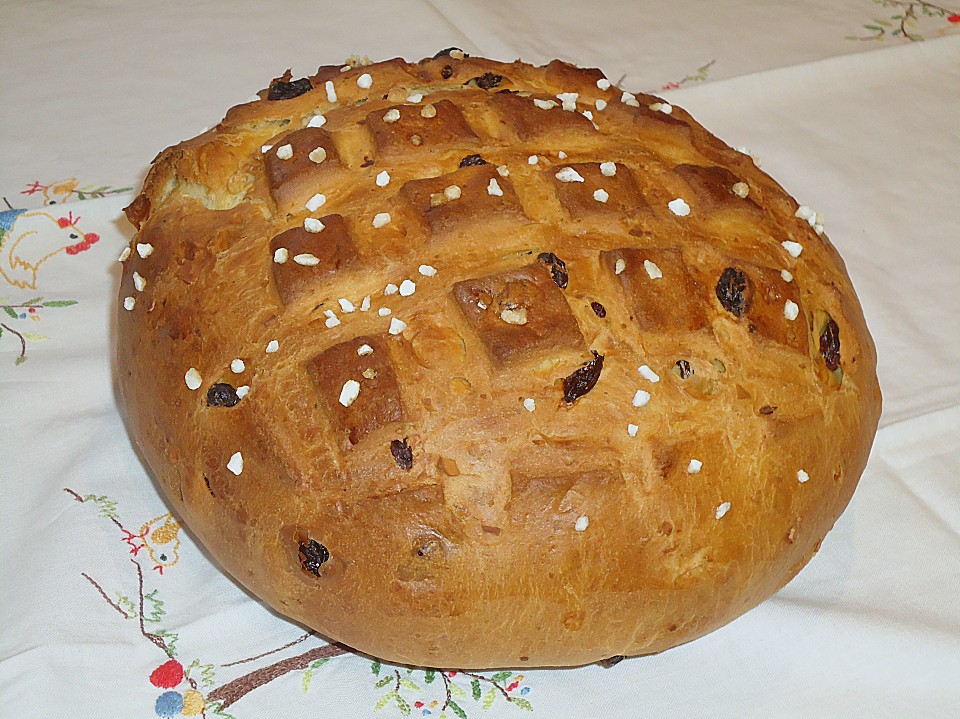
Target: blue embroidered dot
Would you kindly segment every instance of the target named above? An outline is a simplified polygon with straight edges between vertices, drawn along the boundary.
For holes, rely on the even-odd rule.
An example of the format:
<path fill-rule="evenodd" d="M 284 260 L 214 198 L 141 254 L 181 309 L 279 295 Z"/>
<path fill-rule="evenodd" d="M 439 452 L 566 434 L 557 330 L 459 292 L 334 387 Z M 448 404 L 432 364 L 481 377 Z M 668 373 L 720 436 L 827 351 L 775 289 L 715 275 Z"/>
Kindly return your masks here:
<path fill-rule="evenodd" d="M 525 695 L 529 693 L 531 687 L 527 686 L 521 689 L 520 693 L 521 695 Z"/>
<path fill-rule="evenodd" d="M 155 711 L 157 715 L 163 719 L 171 719 L 180 714 L 184 706 L 184 701 L 183 697 L 179 692 L 173 691 L 167 691 L 160 695 L 157 700 L 155 706 Z"/>

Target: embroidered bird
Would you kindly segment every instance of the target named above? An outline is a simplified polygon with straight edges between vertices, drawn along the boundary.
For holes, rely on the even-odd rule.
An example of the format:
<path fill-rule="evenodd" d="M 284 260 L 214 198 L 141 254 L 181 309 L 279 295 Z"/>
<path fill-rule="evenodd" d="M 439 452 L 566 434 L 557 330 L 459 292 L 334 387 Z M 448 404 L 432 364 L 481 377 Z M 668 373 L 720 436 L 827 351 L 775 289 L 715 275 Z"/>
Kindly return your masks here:
<path fill-rule="evenodd" d="M 79 219 L 70 212 L 65 216 L 56 217 L 43 211 L 11 210 L 0 212 L 0 274 L 8 283 L 20 288 L 36 289 L 38 272 L 41 265 L 60 253 L 71 255 L 87 250 L 101 238 L 95 233 L 82 233 L 77 226 Z"/>
<path fill-rule="evenodd" d="M 163 574 L 165 569 L 175 565 L 179 559 L 178 551 L 181 541 L 179 537 L 181 526 L 174 518 L 172 514 L 168 513 L 144 523 L 137 534 L 123 528 L 123 539 L 131 548 L 130 553 L 137 556 L 141 550 L 145 548 L 154 564 L 153 569 Z"/>

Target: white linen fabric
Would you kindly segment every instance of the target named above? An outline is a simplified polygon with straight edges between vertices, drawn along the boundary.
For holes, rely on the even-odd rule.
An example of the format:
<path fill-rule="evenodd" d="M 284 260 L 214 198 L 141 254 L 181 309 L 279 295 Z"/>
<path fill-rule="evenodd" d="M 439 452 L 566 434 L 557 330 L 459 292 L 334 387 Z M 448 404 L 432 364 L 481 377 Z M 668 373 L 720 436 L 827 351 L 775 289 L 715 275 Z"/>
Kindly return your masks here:
<path fill-rule="evenodd" d="M 489 3 L 477 2 L 255 3 L 169 3 L 9 4 L 0 9 L 0 193 L 19 211 L 0 214 L 4 242 L 32 227 L 44 241 L 87 246 L 53 256 L 29 277 L 4 264 L 8 244 L 0 250 L 0 715 L 22 717 L 326 716 L 533 717 L 955 717 L 960 696 L 960 259 L 960 130 L 960 3 L 925 16 L 926 3 L 817 2 Z M 296 76 L 353 54 L 414 59 L 451 45 L 493 57 L 541 62 L 556 57 L 600 67 L 630 90 L 654 90 L 675 82 L 664 94 L 733 146 L 746 146 L 793 196 L 826 216 L 826 232 L 845 259 L 877 345 L 884 409 L 874 451 L 853 501 L 810 565 L 775 597 L 716 633 L 656 656 L 563 671 L 447 672 L 391 666 L 341 651 L 273 613 L 223 575 L 170 515 L 126 435 L 113 375 L 119 253 L 133 232 L 120 213 L 143 174 L 155 152 L 202 129 L 290 66 Z M 904 25 L 925 42 L 892 35 L 909 4 L 917 15 Z M 877 33 L 863 25 L 882 28 L 887 40 L 846 40 Z"/>

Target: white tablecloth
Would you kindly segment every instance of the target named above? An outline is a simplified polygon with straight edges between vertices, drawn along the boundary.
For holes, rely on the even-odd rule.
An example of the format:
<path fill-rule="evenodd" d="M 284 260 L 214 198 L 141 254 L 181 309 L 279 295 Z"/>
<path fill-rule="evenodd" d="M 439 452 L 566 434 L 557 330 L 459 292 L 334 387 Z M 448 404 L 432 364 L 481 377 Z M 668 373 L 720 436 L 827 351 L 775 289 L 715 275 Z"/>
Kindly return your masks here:
<path fill-rule="evenodd" d="M 12 210 L 0 219 L 0 442 L 0 717 L 300 716 L 561 717 L 943 717 L 960 715 L 960 217 L 960 3 L 819 1 L 678 3 L 562 2 L 430 2 L 298 3 L 8 3 L 0 7 L 0 194 Z M 196 133 L 290 66 L 296 77 L 354 54 L 415 59 L 451 45 L 492 57 L 540 62 L 556 57 L 602 68 L 629 89 L 661 91 L 733 146 L 746 146 L 798 200 L 825 214 L 827 232 L 845 259 L 877 344 L 884 410 L 873 454 L 856 495 L 811 565 L 773 599 L 706 638 L 656 656 L 570 670 L 458 673 L 393 667 L 334 648 L 266 609 L 223 575 L 175 522 L 130 446 L 118 408 L 112 370 L 118 254 L 133 232 L 120 214 L 157 150 Z M 66 232 L 75 250 L 53 255 L 33 272 L 5 264 L 11 238 L 31 229 L 51 243 Z"/>

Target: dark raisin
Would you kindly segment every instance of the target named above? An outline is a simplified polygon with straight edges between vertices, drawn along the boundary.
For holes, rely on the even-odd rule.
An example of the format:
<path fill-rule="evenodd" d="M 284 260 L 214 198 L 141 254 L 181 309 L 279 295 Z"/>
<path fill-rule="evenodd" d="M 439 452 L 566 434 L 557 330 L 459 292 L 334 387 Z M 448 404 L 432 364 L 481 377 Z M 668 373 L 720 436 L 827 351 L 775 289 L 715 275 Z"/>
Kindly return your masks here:
<path fill-rule="evenodd" d="M 299 556 L 302 568 L 307 572 L 316 576 L 320 577 L 320 569 L 323 564 L 329 560 L 330 554 L 327 548 L 315 540 L 310 539 L 308 543 L 299 542 Z"/>
<path fill-rule="evenodd" d="M 563 380 L 564 400 L 567 404 L 571 404 L 594 388 L 599 378 L 603 367 L 604 356 L 592 351 L 594 358 L 576 370 Z"/>
<path fill-rule="evenodd" d="M 564 289 L 567 287 L 569 277 L 567 272 L 565 263 L 552 252 L 546 252 L 538 255 L 538 259 L 548 265 L 555 283 L 559 288 Z"/>
<path fill-rule="evenodd" d="M 760 407 L 759 412 L 762 415 L 769 415 L 773 414 L 777 407 L 768 405 L 763 405 L 765 406 Z"/>
<path fill-rule="evenodd" d="M 832 371 L 837 370 L 840 366 L 840 347 L 839 328 L 836 322 L 830 318 L 819 338 L 820 351 L 823 358 L 828 369 Z"/>
<path fill-rule="evenodd" d="M 445 65 L 441 71 L 441 77 L 444 79 L 448 79 L 452 76 L 453 72 L 453 68 L 449 65 Z"/>
<path fill-rule="evenodd" d="M 597 317 L 602 318 L 606 317 L 606 310 L 604 306 L 599 302 L 593 301 L 591 303 L 591 307 Z"/>
<path fill-rule="evenodd" d="M 716 294 L 722 306 L 737 317 L 741 317 L 748 307 L 752 298 L 752 283 L 744 272 L 734 267 L 728 267 L 723 271 L 716 287 Z"/>
<path fill-rule="evenodd" d="M 602 660 L 597 662 L 601 667 L 606 668 L 610 668 L 627 658 L 623 655 L 615 655 Z"/>
<path fill-rule="evenodd" d="M 495 74 L 491 72 L 487 72 L 482 75 L 472 78 L 469 82 L 476 84 L 477 87 L 484 90 L 489 90 L 499 86 L 503 79 L 503 76 Z"/>
<path fill-rule="evenodd" d="M 679 374 L 680 378 L 685 380 L 694 374 L 694 371 L 689 362 L 686 360 L 680 359 L 675 364 L 679 370 Z"/>
<path fill-rule="evenodd" d="M 276 80 L 271 83 L 268 93 L 268 100 L 283 100 L 295 98 L 311 90 L 312 86 L 310 79 L 305 77 L 295 81 L 287 82 L 280 80 Z"/>
<path fill-rule="evenodd" d="M 439 51 L 435 56 L 434 54 L 433 59 L 437 59 L 446 56 L 450 56 L 451 52 L 456 51 L 462 52 L 464 54 L 464 58 L 470 56 L 459 48 L 455 47 L 450 47 Z"/>
<path fill-rule="evenodd" d="M 464 168 L 470 166 L 476 166 L 488 164 L 479 154 L 474 154 L 463 157 L 459 164 L 459 168 Z"/>
<path fill-rule="evenodd" d="M 371 159 L 365 156 L 364 158 L 364 162 L 360 165 L 360 167 L 365 168 L 374 165 L 374 160 Z"/>
<path fill-rule="evenodd" d="M 217 383 L 210 387 L 207 394 L 207 406 L 222 407 L 231 407 L 237 404 L 240 400 L 235 388 L 229 384 L 225 383 Z"/>
<path fill-rule="evenodd" d="M 392 440 L 390 447 L 391 453 L 399 467 L 403 470 L 410 470 L 413 465 L 413 455 L 411 447 L 407 444 L 407 437 L 402 440 Z"/>

